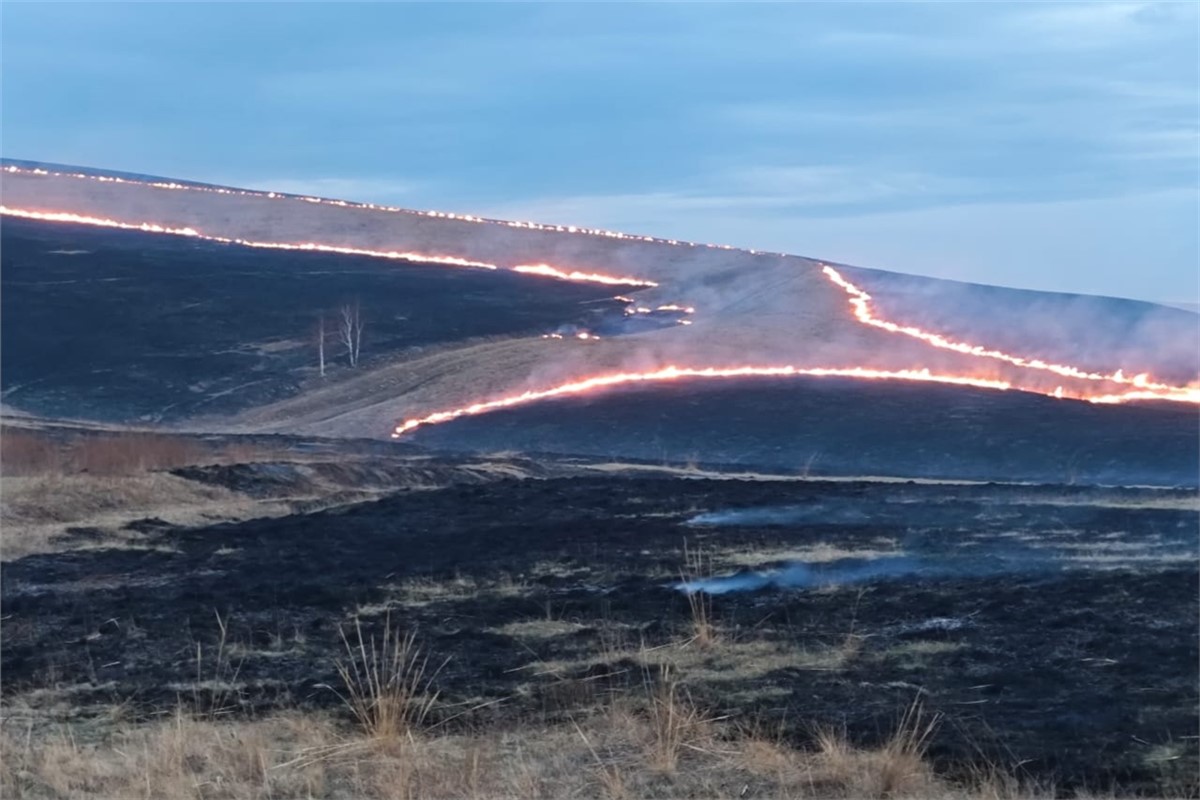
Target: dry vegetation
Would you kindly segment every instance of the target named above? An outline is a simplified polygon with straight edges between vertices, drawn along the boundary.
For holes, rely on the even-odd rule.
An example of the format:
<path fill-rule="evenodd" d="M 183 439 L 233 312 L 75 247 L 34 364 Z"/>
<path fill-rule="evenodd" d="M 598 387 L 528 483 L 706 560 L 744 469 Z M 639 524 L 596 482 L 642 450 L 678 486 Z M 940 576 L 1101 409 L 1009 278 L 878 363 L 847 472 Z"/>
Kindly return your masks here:
<path fill-rule="evenodd" d="M 716 797 L 743 798 L 1023 798 L 1053 796 L 1053 787 L 1026 787 L 997 768 L 982 768 L 972 780 L 953 782 L 934 770 L 926 750 L 940 721 L 917 705 L 897 709 L 892 734 L 869 746 L 817 721 L 757 724 L 753 712 L 726 717 L 729 708 L 756 708 L 783 688 L 764 679 L 787 669 L 834 676 L 866 658 L 889 658 L 905 670 L 922 670 L 959 647 L 952 641 L 910 641 L 881 650 L 862 632 L 857 602 L 848 591 L 849 622 L 825 635 L 800 641 L 735 627 L 715 612 L 711 596 L 696 593 L 688 598 L 686 623 L 648 642 L 642 629 L 608 618 L 596 622 L 597 636 L 555 652 L 539 644 L 593 627 L 546 603 L 544 618 L 532 602 L 528 617 L 500 619 L 486 632 L 510 636 L 528 657 L 502 699 L 471 699 L 475 686 L 447 697 L 449 666 L 413 633 L 392 625 L 393 610 L 433 609 L 474 598 L 512 599 L 525 595 L 538 577 L 574 574 L 580 566 L 540 560 L 527 573 L 431 578 L 397 577 L 377 602 L 337 607 L 343 631 L 337 651 L 320 657 L 341 680 L 319 689 L 342 699 L 340 710 L 299 710 L 289 703 L 258 713 L 241 701 L 248 688 L 243 663 L 305 648 L 302 634 L 257 647 L 228 638 L 229 620 L 218 615 L 219 640 L 172 656 L 195 668 L 166 687 L 180 698 L 174 713 L 137 711 L 135 698 L 114 697 L 110 706 L 84 706 L 80 696 L 96 697 L 98 685 L 56 686 L 53 677 L 29 692 L 6 694 L 0 716 L 0 793 L 7 798 L 137 797 L 254 800 L 271 798 Z M 100 436 L 61 440 L 4 433 L 4 532 L 6 556 L 48 546 L 28 532 L 61 530 L 75 521 L 124 520 L 174 507 L 228 514 L 236 494 L 175 477 L 162 470 L 199 461 L 246 461 L 264 454 L 219 452 L 166 436 Z M 818 541 L 802 546 L 755 544 L 706 550 L 683 543 L 682 570 L 666 577 L 687 582 L 732 568 L 794 558 L 815 561 L 897 554 L 896 541 L 876 538 L 853 547 Z M 152 546 L 127 531 L 105 540 L 106 546 Z M 1107 545 L 1115 553 L 1129 549 L 1117 540 Z"/>
<path fill-rule="evenodd" d="M 529 727 L 518 732 L 490 731 L 456 735 L 425 730 L 397 740 L 368 737 L 327 716 L 290 714 L 246 722 L 201 721 L 180 713 L 168 721 L 125 727 L 97 742 L 83 743 L 66 731 L 36 739 L 6 735 L 0 787 L 7 798 L 107 797 L 112 798 L 298 798 L 695 797 L 1005 797 L 1002 785 L 964 791 L 939 781 L 911 746 L 920 734 L 902 733 L 882 748 L 861 751 L 834 737 L 822 738 L 819 750 L 803 753 L 770 738 L 729 734 L 668 694 L 651 702 L 614 704 L 572 724 Z"/>
<path fill-rule="evenodd" d="M 171 469 L 197 464 L 242 463 L 270 456 L 264 448 L 238 443 L 214 445 L 183 436 L 144 432 L 60 432 L 0 427 L 0 522 L 3 526 L 3 558 L 9 560 L 33 553 L 83 547 L 108 546 L 145 547 L 145 536 L 124 526 L 133 520 L 152 516 L 167 523 L 187 525 L 288 512 L 286 505 L 264 503 L 217 486 L 208 486 L 169 474 Z M 72 537 L 67 531 L 83 526 L 95 535 Z"/>
<path fill-rule="evenodd" d="M 691 605 L 691 623 L 679 638 L 650 647 L 631 630 L 612 624 L 591 662 L 624 667 L 624 679 L 606 682 L 611 675 L 580 677 L 580 660 L 552 663 L 533 658 L 526 671 L 530 684 L 560 690 L 566 701 L 542 712 L 504 713 L 504 701 L 452 701 L 442 696 L 437 683 L 448 663 L 426 650 L 414 632 L 392 624 L 389 603 L 359 610 L 341 627 L 341 652 L 331 655 L 341 682 L 324 688 L 342 699 L 341 711 L 282 710 L 256 715 L 240 703 L 243 648 L 228 639 L 228 621 L 218 616 L 218 640 L 194 650 L 194 680 L 175 685 L 181 702 L 171 715 L 134 718 L 131 704 L 81 712 L 65 686 L 57 709 L 22 695 L 8 696 L 0 720 L 0 790 L 5 798 L 130 798 L 264 800 L 271 798 L 930 798 L 934 800 L 1018 800 L 1055 796 L 1053 787 L 1025 786 L 998 768 L 982 767 L 972 779 L 952 781 L 934 771 L 925 751 L 941 720 L 914 703 L 898 709 L 891 734 L 870 747 L 852 741 L 839 729 L 812 723 L 803 742 L 745 716 L 722 716 L 702 701 L 734 676 L 743 682 L 784 666 L 836 671 L 860 656 L 862 641 L 853 628 L 823 651 L 801 652 L 785 643 L 744 638 L 720 625 L 702 600 Z M 430 598 L 479 594 L 510 595 L 521 587 L 507 579 L 487 584 L 461 579 L 397 586 L 397 602 L 430 602 Z M 572 623 L 547 617 L 508 625 L 508 633 L 532 639 L 572 632 Z M 948 642 L 916 642 L 892 653 L 916 663 L 954 648 Z M 711 566 L 703 550 L 688 549 L 684 579 L 708 574 Z M 382 627 L 362 624 L 383 617 Z"/>
<path fill-rule="evenodd" d="M 58 439 L 48 435 L 31 431 L 5 431 L 0 438 L 0 455 L 6 476 L 25 476 L 55 474 L 85 473 L 104 476 L 127 475 L 151 469 L 165 469 L 193 463 L 207 455 L 207 450 L 195 442 L 173 436 L 149 433 L 97 434 Z"/>
<path fill-rule="evenodd" d="M 186 712 L 182 703 L 170 718 L 137 723 L 114 718 L 101 730 L 86 731 L 86 725 L 35 728 L 32 715 L 22 728 L 21 709 L 6 708 L 1 743 L 0 789 L 9 798 L 109 797 L 262 799 L 284 797 L 327 798 L 546 798 L 569 797 L 628 798 L 720 797 L 821 798 L 1012 798 L 1037 796 L 997 774 L 982 775 L 965 786 L 937 777 L 923 755 L 938 721 L 915 704 L 900 716 L 892 736 L 873 748 L 856 747 L 834 729 L 815 729 L 810 748 L 798 749 L 772 733 L 710 714 L 696 704 L 676 669 L 666 663 L 644 669 L 640 686 L 602 696 L 565 720 L 532 719 L 517 727 L 453 724 L 481 708 L 457 709 L 439 703 L 437 673 L 413 636 L 387 625 L 380 639 L 366 636 L 358 625 L 344 632 L 345 651 L 338 666 L 348 717 L 317 713 L 281 713 L 255 719 L 231 718 L 232 696 L 213 692 L 213 703 Z M 205 683 L 228 685 L 236 670 L 219 645 L 207 669 L 197 652 L 197 674 L 222 677 Z"/>
<path fill-rule="evenodd" d="M 108 477 L 129 476 L 151 471 L 166 470 L 199 463 L 237 463 L 263 457 L 263 448 L 240 444 L 209 445 L 197 439 L 172 434 L 136 431 L 60 434 L 56 435 L 47 431 L 0 428 L 0 461 L 5 477 L 21 477 L 81 474 Z"/>

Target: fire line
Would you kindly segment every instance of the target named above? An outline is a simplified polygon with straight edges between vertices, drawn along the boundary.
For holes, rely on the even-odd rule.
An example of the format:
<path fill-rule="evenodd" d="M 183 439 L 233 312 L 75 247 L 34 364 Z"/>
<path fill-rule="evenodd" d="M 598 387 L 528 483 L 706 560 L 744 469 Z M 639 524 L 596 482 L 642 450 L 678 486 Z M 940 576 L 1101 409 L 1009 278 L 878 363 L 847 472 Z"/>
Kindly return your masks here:
<path fill-rule="evenodd" d="M 1054 397 L 1109 404 L 1152 399 L 1200 404 L 1200 386 L 1175 386 L 1152 380 L 1146 372 L 1129 376 L 1119 369 L 1111 373 L 1091 372 L 1072 366 L 1008 353 L 988 347 L 956 341 L 944 335 L 884 319 L 874 312 L 871 295 L 829 265 L 821 264 L 823 274 L 846 293 L 856 322 L 916 339 L 934 347 L 977 358 L 1000 361 L 1019 368 L 1051 373 L 1069 379 L 1131 387 L 1124 392 L 1084 393 L 1059 385 L 1051 391 L 1043 387 L 1017 385 L 988 377 L 934 374 L 927 370 L 879 370 L 862 367 L 810 368 L 787 366 L 703 368 L 671 366 L 640 373 L 619 373 L 582 379 L 548 389 L 534 390 L 433 414 L 397 425 L 394 437 L 426 425 L 557 396 L 630 383 L 696 378 L 729 378 L 753 376 L 837 376 L 868 379 L 913 380 L 998 389 L 1015 388 Z M 269 249 L 347 254 L 495 270 L 500 269 L 561 280 L 598 283 L 612 286 L 657 287 L 655 281 L 562 269 L 548 264 L 521 264 L 510 267 L 453 256 L 359 248 L 316 243 L 265 242 L 206 235 L 191 227 L 176 228 L 149 222 L 134 223 L 64 212 L 36 211 L 0 206 L 0 215 L 55 222 L 63 222 L 190 237 L 218 243 Z M 153 181 L 5 166 L 4 172 L 140 185 L 154 188 L 296 200 L 347 207 L 415 214 L 469 222 L 485 222 L 513 227 L 603 236 L 674 245 L 735 249 L 725 245 L 705 245 L 577 227 L 494 220 L 468 215 L 420 211 L 313 197 L 200 185 Z M 668 303 L 652 310 L 694 313 L 693 307 Z M 651 307 L 634 307 L 631 297 L 616 297 L 630 304 L 626 314 L 651 313 Z M 681 325 L 689 325 L 691 320 L 678 320 Z"/>
<path fill-rule="evenodd" d="M 105 183 L 143 186 L 159 190 L 181 191 L 262 198 L 283 201 L 297 201 L 355 209 L 361 209 L 444 219 L 460 222 L 497 225 L 514 228 L 575 234 L 631 241 L 649 242 L 677 246 L 729 250 L 738 249 L 730 245 L 710 244 L 640 235 L 589 227 L 495 219 L 469 214 L 453 213 L 430 210 L 417 210 L 380 204 L 353 202 L 342 200 L 269 191 L 242 189 L 195 183 L 180 183 L 173 181 L 159 181 L 75 172 L 68 172 L 8 165 L 1 170 L 8 173 L 39 177 L 67 178 Z"/>
<path fill-rule="evenodd" d="M 0 215 L 43 221 L 80 224 L 118 229 L 188 237 L 216 243 L 267 249 L 329 253 L 363 256 L 493 270 L 502 269 L 499 265 L 452 256 L 385 250 L 375 250 L 317 243 L 292 243 L 259 241 L 206 235 L 191 227 L 176 228 L 148 222 L 133 223 L 66 212 L 34 211 L 0 205 Z M 547 265 L 526 266 L 511 267 L 505 270 L 575 282 L 587 282 L 618 286 L 653 287 L 655 283 L 627 277 L 563 270 Z"/>
<path fill-rule="evenodd" d="M 822 265 L 822 271 L 831 281 L 843 289 L 849 296 L 855 318 L 861 323 L 895 333 L 913 337 L 932 346 L 971 356 L 1002 361 L 1022 368 L 1052 372 L 1064 377 L 1133 386 L 1136 390 L 1121 394 L 1103 395 L 1084 398 L 1094 402 L 1119 402 L 1138 399 L 1153 399 L 1200 403 L 1200 388 L 1175 386 L 1153 381 L 1145 372 L 1128 378 L 1120 369 L 1108 374 L 1089 372 L 1070 365 L 1064 365 L 1009 354 L 995 349 L 954 341 L 942 335 L 926 331 L 914 326 L 902 325 L 877 317 L 872 311 L 870 294 L 843 277 L 837 270 L 828 265 Z M 1061 397 L 1060 386 L 1053 394 Z"/>
<path fill-rule="evenodd" d="M 620 373 L 597 376 L 568 383 L 544 390 L 533 390 L 448 411 L 438 412 L 419 418 L 406 420 L 395 428 L 392 437 L 397 438 L 422 426 L 445 422 L 465 416 L 472 416 L 554 397 L 581 394 L 591 390 L 635 383 L 658 382 L 689 378 L 787 377 L 795 376 L 840 377 L 921 381 L 1002 390 L 1010 389 L 1010 384 L 1003 381 L 934 374 L 926 370 L 878 370 L 859 367 L 847 368 L 802 368 L 789 366 L 764 367 L 694 368 L 670 366 L 657 370 L 639 373 Z"/>

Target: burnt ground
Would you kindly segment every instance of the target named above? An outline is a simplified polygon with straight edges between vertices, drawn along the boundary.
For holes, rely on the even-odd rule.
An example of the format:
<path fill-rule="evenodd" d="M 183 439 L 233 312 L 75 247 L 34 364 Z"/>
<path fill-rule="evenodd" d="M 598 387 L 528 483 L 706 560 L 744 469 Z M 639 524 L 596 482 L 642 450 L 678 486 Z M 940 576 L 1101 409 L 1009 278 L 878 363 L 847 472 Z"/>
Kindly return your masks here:
<path fill-rule="evenodd" d="M 1195 486 L 1200 472 L 1200 418 L 1191 404 L 1101 405 L 1012 391 L 1005 392 L 894 381 L 860 381 L 832 378 L 757 378 L 732 380 L 691 380 L 560 398 L 417 429 L 403 440 L 439 449 L 482 452 L 509 450 L 755 466 L 807 471 L 815 475 L 871 475 L 965 479 Z"/>
<path fill-rule="evenodd" d="M 401 492 L 373 502 L 303 515 L 186 530 L 146 526 L 154 549 L 110 549 L 28 557 L 3 565 L 4 701 L 49 712 L 65 698 L 77 723 L 119 702 L 128 714 L 152 716 L 182 703 L 211 703 L 218 692 L 234 714 L 253 714 L 277 707 L 337 707 L 335 663 L 343 651 L 337 630 L 358 615 L 369 634 L 390 620 L 416 633 L 434 662 L 447 660 L 437 679 L 446 726 L 510 726 L 585 712 L 605 691 L 638 688 L 665 658 L 705 709 L 748 725 L 765 725 L 804 747 L 817 724 L 841 725 L 855 742 L 878 741 L 914 699 L 944 716 L 929 753 L 937 766 L 954 775 L 991 763 L 1070 792 L 1080 787 L 1155 795 L 1196 792 L 1197 630 L 1196 514 L 1188 491 L 1072 487 L 797 481 L 680 480 L 635 475 L 465 484 L 428 492 Z M 1002 569 L 870 580 L 853 586 L 731 593 L 711 598 L 720 641 L 707 648 L 693 641 L 688 601 L 670 585 L 685 567 L 684 541 L 720 574 L 808 556 L 813 561 L 903 553 L 970 564 L 972 548 L 1022 554 Z M 688 523 L 698 514 L 766 507 L 787 514 L 742 516 L 721 527 Z M 218 614 L 229 628 L 224 662 L 217 660 Z"/>
<path fill-rule="evenodd" d="M 622 319 L 623 304 L 612 299 L 612 287 L 581 285 L 516 274 L 333 254 L 271 251 L 154 234 L 6 218 L 1 227 L 0 357 L 4 364 L 4 403 L 40 415 L 112 421 L 172 421 L 199 414 L 230 413 L 290 396 L 317 375 L 317 316 L 327 316 L 329 380 L 351 374 L 335 336 L 336 312 L 343 303 L 359 303 L 364 321 L 361 369 L 425 348 L 478 337 L 539 334 L 566 325 L 595 326 Z"/>

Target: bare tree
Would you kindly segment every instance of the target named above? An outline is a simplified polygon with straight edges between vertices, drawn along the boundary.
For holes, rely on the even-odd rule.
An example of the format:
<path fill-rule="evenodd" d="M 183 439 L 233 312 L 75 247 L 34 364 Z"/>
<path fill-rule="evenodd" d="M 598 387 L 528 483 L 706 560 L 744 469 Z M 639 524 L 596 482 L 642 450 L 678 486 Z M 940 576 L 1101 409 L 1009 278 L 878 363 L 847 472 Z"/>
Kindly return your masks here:
<path fill-rule="evenodd" d="M 322 378 L 325 377 L 325 324 L 324 313 L 319 314 L 318 333 L 319 374 Z"/>
<path fill-rule="evenodd" d="M 347 357 L 351 367 L 356 367 L 359 362 L 363 325 L 357 300 L 353 305 L 345 304 L 340 309 L 340 317 L 338 334 L 340 343 L 346 348 Z"/>

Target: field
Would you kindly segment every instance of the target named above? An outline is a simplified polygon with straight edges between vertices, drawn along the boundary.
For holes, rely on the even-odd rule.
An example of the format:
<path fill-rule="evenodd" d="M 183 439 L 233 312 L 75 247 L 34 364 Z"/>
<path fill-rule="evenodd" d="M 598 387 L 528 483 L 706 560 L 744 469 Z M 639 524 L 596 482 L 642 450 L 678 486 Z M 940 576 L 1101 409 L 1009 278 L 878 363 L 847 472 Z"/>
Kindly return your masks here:
<path fill-rule="evenodd" d="M 679 798 L 899 798 L 1200 797 L 1198 416 L 1189 402 L 1092 403 L 1068 398 L 1150 384 L 1114 369 L 1127 364 L 1182 385 L 1196 378 L 1196 315 L 1147 303 L 1005 289 L 838 267 L 872 293 L 877 314 L 1080 369 L 999 358 L 861 322 L 847 292 L 813 259 L 656 239 L 371 208 L 313 199 L 6 171 L 5 203 L 195 228 L 215 237 L 422 252 L 424 260 L 244 246 L 206 238 L 4 217 L 2 236 L 0 491 L 0 792 L 11 798 Z M 898 379 L 779 376 L 666 380 L 542 399 L 389 436 L 399 421 L 620 371 L 655 372 L 666 365 L 915 369 L 1013 385 L 1006 390 Z M 657 282 L 637 286 L 519 274 L 509 268 L 540 262 Z M 356 364 L 337 331 L 343 309 L 366 323 Z M 436 255 L 494 261 L 495 270 L 437 266 Z"/>
<path fill-rule="evenodd" d="M 376 463 L 378 495 L 327 500 L 328 508 L 213 524 L 173 524 L 152 515 L 126 523 L 124 537 L 74 524 L 53 549 L 3 563 L 5 789 L 8 796 L 45 797 L 80 794 L 225 797 L 310 796 L 779 796 L 1023 796 L 1085 792 L 1192 796 L 1196 794 L 1196 503 L 1192 490 L 824 480 L 581 458 L 526 462 L 503 454 L 457 462 L 406 452 Z M 223 464 L 122 469 L 124 482 L 151 475 L 254 503 L 294 492 L 296 476 L 348 461 L 346 445 L 280 439 L 242 444 Z M 355 720 L 341 668 L 370 667 L 389 635 L 410 646 L 381 668 L 411 690 L 398 723 Z M 687 594 L 677 584 L 715 579 L 709 593 Z"/>
<path fill-rule="evenodd" d="M 826 378 L 758 379 L 733 381 L 703 380 L 561 398 L 418 429 L 403 440 L 441 450 L 476 452 L 508 450 L 680 462 L 696 461 L 831 476 L 862 475 L 922 478 L 1181 486 L 1194 485 L 1200 466 L 1200 420 L 1193 409 L 1176 404 L 1119 407 L 1060 401 L 1027 393 Z"/>
<path fill-rule="evenodd" d="M 3 226 L 3 319 L 4 403 L 32 413 L 51 416 L 138 423 L 177 422 L 202 415 L 222 416 L 353 376 L 337 333 L 341 307 L 351 303 L 359 309 L 364 326 L 361 371 L 400 357 L 407 360 L 455 345 L 517 335 L 536 336 L 564 325 L 595 324 L 607 317 L 621 318 L 621 304 L 611 299 L 612 289 L 409 262 L 379 264 L 377 259 L 321 253 L 280 253 L 137 233 L 5 219 Z M 318 331 L 321 317 L 325 319 L 326 376 L 319 376 Z"/>

